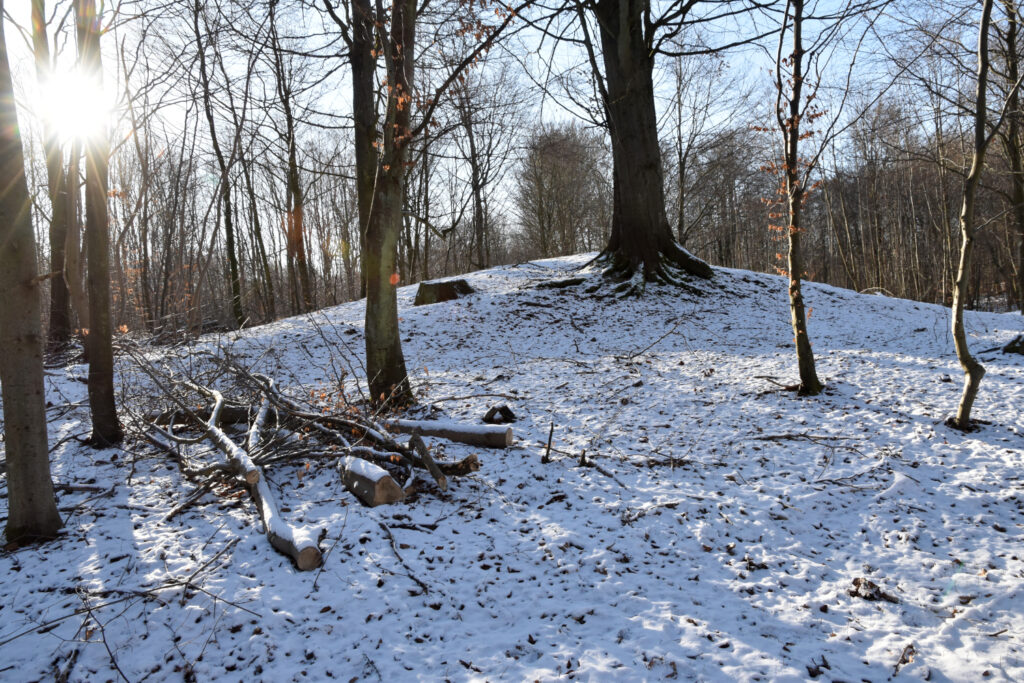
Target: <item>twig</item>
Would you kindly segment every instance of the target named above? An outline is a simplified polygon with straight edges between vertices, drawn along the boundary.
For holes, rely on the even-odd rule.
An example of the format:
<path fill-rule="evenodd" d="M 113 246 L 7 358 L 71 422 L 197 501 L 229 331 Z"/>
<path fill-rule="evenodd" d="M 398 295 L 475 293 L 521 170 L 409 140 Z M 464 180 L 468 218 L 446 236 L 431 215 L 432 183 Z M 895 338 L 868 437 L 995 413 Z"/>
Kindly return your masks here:
<path fill-rule="evenodd" d="M 399 551 L 397 543 L 389 527 L 382 521 L 378 520 L 378 524 L 387 536 L 394 554 L 400 563 L 405 569 L 409 578 L 417 584 L 422 590 L 424 594 L 429 592 L 428 585 L 418 578 L 402 557 Z"/>
<path fill-rule="evenodd" d="M 541 461 L 543 465 L 550 462 L 550 455 L 552 447 L 552 442 L 554 427 L 554 422 L 552 421 L 550 426 L 546 449 Z"/>

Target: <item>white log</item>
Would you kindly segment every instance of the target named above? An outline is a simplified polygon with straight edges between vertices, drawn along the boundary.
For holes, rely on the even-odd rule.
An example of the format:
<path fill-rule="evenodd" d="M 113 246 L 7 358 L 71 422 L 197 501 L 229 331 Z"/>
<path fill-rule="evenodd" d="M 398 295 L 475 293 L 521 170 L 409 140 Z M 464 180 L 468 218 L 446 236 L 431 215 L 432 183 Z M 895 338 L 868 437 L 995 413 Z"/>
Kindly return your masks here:
<path fill-rule="evenodd" d="M 468 424 L 451 421 L 428 421 L 406 420 L 401 419 L 390 422 L 389 426 L 395 431 L 402 433 L 438 437 L 451 441 L 480 447 L 497 448 L 509 448 L 513 442 L 513 428 L 503 425 L 482 425 Z"/>

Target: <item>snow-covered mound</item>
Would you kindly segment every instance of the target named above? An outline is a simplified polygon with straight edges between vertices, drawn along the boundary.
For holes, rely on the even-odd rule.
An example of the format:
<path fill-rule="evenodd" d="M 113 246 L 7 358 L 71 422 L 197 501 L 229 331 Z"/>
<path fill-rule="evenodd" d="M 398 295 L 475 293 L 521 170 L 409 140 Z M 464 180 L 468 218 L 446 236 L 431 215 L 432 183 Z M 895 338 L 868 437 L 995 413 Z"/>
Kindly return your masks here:
<path fill-rule="evenodd" d="M 163 516 L 194 490 L 167 457 L 132 443 L 123 451 L 91 451 L 70 438 L 88 432 L 83 366 L 54 370 L 48 376 L 55 481 L 91 489 L 61 493 L 67 533 L 55 543 L 0 553 L 0 679 L 33 680 L 69 672 L 67 680 L 517 680 L 862 680 L 900 676 L 937 681 L 1024 680 L 1024 358 L 993 351 L 980 355 L 988 370 L 973 414 L 987 423 L 970 435 L 943 426 L 959 399 L 960 377 L 944 308 L 807 284 L 811 334 L 826 394 L 803 399 L 778 387 L 797 381 L 783 278 L 721 268 L 704 296 L 653 286 L 640 299 L 593 299 L 580 288 L 536 289 L 538 283 L 571 276 L 586 256 L 500 268 L 466 276 L 477 293 L 457 301 L 412 308 L 413 286 L 399 290 L 404 348 L 423 414 L 475 423 L 494 405 L 507 404 L 517 416 L 515 448 L 486 451 L 448 444 L 445 458 L 479 453 L 482 470 L 454 481 L 445 495 L 423 494 L 411 502 L 368 510 L 345 491 L 330 463 L 270 468 L 269 477 L 285 518 L 326 531 L 323 569 L 301 574 L 264 542 L 252 503 L 235 491 L 216 491 L 167 523 Z M 252 363 L 284 386 L 327 391 L 348 362 L 362 355 L 360 302 L 205 341 Z M 999 347 L 1024 329 L 1020 315 L 968 314 L 973 349 Z M 541 463 L 552 424 L 551 462 Z"/>

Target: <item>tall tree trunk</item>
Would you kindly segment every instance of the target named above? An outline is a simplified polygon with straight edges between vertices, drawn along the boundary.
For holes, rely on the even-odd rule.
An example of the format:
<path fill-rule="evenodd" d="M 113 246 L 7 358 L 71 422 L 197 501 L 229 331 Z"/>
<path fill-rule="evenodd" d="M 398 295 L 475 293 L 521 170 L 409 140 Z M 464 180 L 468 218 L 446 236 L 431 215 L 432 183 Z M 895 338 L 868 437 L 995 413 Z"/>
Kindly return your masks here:
<path fill-rule="evenodd" d="M 808 333 L 805 308 L 802 296 L 803 261 L 800 241 L 802 232 L 802 207 L 806 194 L 804 170 L 799 152 L 802 112 L 807 106 L 802 100 L 804 83 L 803 62 L 805 55 L 802 32 L 804 16 L 804 0 L 790 0 L 787 11 L 791 12 L 792 28 L 792 52 L 787 59 L 791 69 L 789 99 L 783 103 L 788 111 L 785 117 L 781 106 L 777 114 L 784 141 L 784 162 L 786 205 L 789 222 L 786 231 L 788 238 L 788 255 L 787 260 L 791 322 L 794 335 L 800 380 L 799 393 L 806 395 L 816 395 L 824 388 L 817 376 L 814 357 Z M 780 59 L 777 65 L 779 96 L 782 103 L 784 85 L 781 74 L 784 60 Z M 780 58 L 785 32 L 785 24 L 780 35 Z"/>
<path fill-rule="evenodd" d="M 267 315 L 270 321 L 276 319 L 276 306 L 273 276 L 262 234 L 258 203 L 252 179 L 250 166 L 243 153 L 240 158 L 245 183 L 250 205 L 251 217 L 251 229 L 262 270 L 268 310 Z"/>
<path fill-rule="evenodd" d="M 359 292 L 361 297 L 367 296 L 366 236 L 373 204 L 377 162 L 376 144 L 378 139 L 375 88 L 374 83 L 376 67 L 374 24 L 374 14 L 369 0 L 349 0 L 351 8 L 351 43 L 349 55 L 353 81 L 353 120 L 359 229 L 361 266 Z"/>
<path fill-rule="evenodd" d="M 86 339 L 89 361 L 88 390 L 93 426 L 91 441 L 95 447 L 104 447 L 120 442 L 124 436 L 116 413 L 113 380 L 112 330 L 109 267 L 110 256 L 109 223 L 107 206 L 109 142 L 105 130 L 91 136 L 86 144 L 86 247 L 88 263 L 87 285 L 89 297 L 90 328 Z M 100 19 L 96 10 L 95 0 L 78 0 L 77 12 L 79 49 L 82 64 L 87 73 L 95 74 L 97 83 L 102 83 L 102 67 L 99 38 L 100 32 Z"/>
<path fill-rule="evenodd" d="M 710 266 L 687 251 L 674 239 L 667 219 L 655 107 L 653 82 L 654 52 L 644 31 L 645 0 L 598 0 L 594 6 L 600 29 L 607 90 L 605 105 L 612 143 L 614 190 L 614 203 L 611 236 L 601 258 L 609 265 L 608 274 L 625 279 L 639 272 L 647 281 L 679 282 L 679 271 L 706 278 L 713 275 Z"/>
<path fill-rule="evenodd" d="M 986 134 L 987 104 L 986 100 L 989 66 L 988 37 L 993 0 L 984 0 L 979 29 L 977 58 L 978 62 L 974 117 L 974 139 L 972 163 L 969 172 L 964 181 L 963 196 L 959 220 L 961 242 L 960 259 L 953 291 L 952 316 L 952 332 L 957 356 L 964 374 L 964 384 L 956 415 L 950 425 L 965 431 L 971 428 L 971 411 L 986 370 L 969 350 L 964 319 L 965 304 L 976 230 L 974 223 L 976 192 L 981 180 L 985 154 L 991 137 Z"/>
<path fill-rule="evenodd" d="M 82 226 L 80 214 L 81 180 L 81 166 L 82 152 L 80 142 L 74 141 L 71 145 L 67 169 L 64 174 L 64 200 L 67 230 L 65 237 L 63 278 L 68 288 L 73 310 L 77 316 L 79 329 L 86 332 L 90 327 L 88 297 L 85 287 L 85 265 L 83 261 Z M 86 344 L 86 354 L 89 346 Z"/>
<path fill-rule="evenodd" d="M 398 238 L 401 231 L 412 104 L 411 89 L 413 83 L 416 0 L 396 0 L 392 9 L 390 36 L 380 35 L 385 53 L 389 87 L 379 160 L 371 153 L 375 128 L 366 128 L 373 118 L 375 92 L 372 77 L 375 61 L 367 54 L 361 54 L 354 48 L 357 42 L 369 50 L 373 46 L 355 40 L 361 29 L 373 27 L 373 17 L 365 0 L 353 0 L 355 21 L 352 59 L 353 79 L 353 106 L 356 113 L 356 154 L 360 219 L 365 219 L 363 261 L 366 290 L 365 334 L 367 378 L 372 400 L 402 403 L 412 399 L 399 333 L 397 310 L 397 286 L 400 278 L 396 268 Z M 361 27 L 364 17 L 370 26 Z M 368 189 L 372 191 L 368 198 L 363 193 Z M 360 69 L 371 69 L 367 74 Z"/>
<path fill-rule="evenodd" d="M 270 36 L 274 59 L 277 92 L 285 119 L 285 131 L 283 135 L 287 153 L 287 165 L 286 176 L 287 190 L 286 243 L 290 272 L 293 282 L 294 297 L 299 303 L 298 312 L 307 312 L 315 309 L 315 299 L 310 278 L 306 248 L 304 219 L 305 203 L 297 159 L 297 136 L 293 114 L 291 85 L 276 27 L 276 12 L 277 0 L 270 2 Z"/>
<path fill-rule="evenodd" d="M 69 290 L 63 277 L 67 228 L 67 206 L 63 196 L 66 191 L 63 169 L 63 159 L 60 143 L 50 123 L 43 121 L 43 143 L 47 170 L 48 190 L 51 206 L 51 218 L 49 226 L 50 260 L 50 304 L 48 334 L 48 343 L 52 346 L 61 346 L 69 340 L 71 331 Z M 45 0 L 32 0 L 31 15 L 33 47 L 37 79 L 44 88 L 51 75 L 52 67 L 45 18 Z"/>
<path fill-rule="evenodd" d="M 195 0 L 193 8 L 193 28 L 196 41 L 196 47 L 199 59 L 204 111 L 210 133 L 212 144 L 220 173 L 220 195 L 223 208 L 222 213 L 224 224 L 225 244 L 229 266 L 229 273 L 231 297 L 231 309 L 235 324 L 240 328 L 246 324 L 246 317 L 243 310 L 241 294 L 241 281 L 235 239 L 231 201 L 230 170 L 218 140 L 211 98 L 210 82 L 205 53 L 206 49 L 203 43 L 199 22 L 202 6 L 199 0 Z"/>
<path fill-rule="evenodd" d="M 1011 175 L 1011 198 L 1014 221 L 1018 238 L 1018 266 L 1016 270 L 1016 281 L 1011 283 L 1014 299 L 1022 314 L 1024 314 L 1024 160 L 1022 154 L 1020 94 L 1016 88 L 1010 95 L 1008 110 L 1009 114 L 1007 134 L 1004 138 L 1005 148 L 1010 165 Z M 1007 84 L 1012 88 L 1020 77 L 1020 65 L 1017 41 L 1020 25 L 1016 3 L 1012 0 L 1002 0 L 1007 16 L 1007 27 L 1004 33 Z M 1012 265 L 1013 257 L 1011 252 L 1010 259 Z"/>
<path fill-rule="evenodd" d="M 0 292 L 5 293 L 0 299 L 0 386 L 3 405 L 7 464 L 8 516 L 5 532 L 8 542 L 15 542 L 54 537 L 62 526 L 50 477 L 42 358 L 41 299 L 37 269 L 35 240 L 30 213 L 30 204 L 10 70 L 3 28 L 0 21 L 0 169 L 4 182 L 0 188 Z M 4 3 L 0 0 L 0 16 Z"/>

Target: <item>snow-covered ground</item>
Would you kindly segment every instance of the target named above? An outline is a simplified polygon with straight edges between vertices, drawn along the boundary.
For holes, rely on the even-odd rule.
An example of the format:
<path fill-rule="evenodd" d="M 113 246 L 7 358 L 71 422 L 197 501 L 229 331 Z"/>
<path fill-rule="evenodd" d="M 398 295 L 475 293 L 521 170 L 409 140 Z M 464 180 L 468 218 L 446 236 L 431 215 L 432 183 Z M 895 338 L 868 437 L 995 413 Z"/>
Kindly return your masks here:
<path fill-rule="evenodd" d="M 237 490 L 217 491 L 168 523 L 162 517 L 194 489 L 167 457 L 135 442 L 122 450 L 94 451 L 76 442 L 88 431 L 82 365 L 48 373 L 54 477 L 58 483 L 99 488 L 59 494 L 67 531 L 55 543 L 0 553 L 0 680 L 131 680 L 600 680 L 884 680 L 894 677 L 940 681 L 1024 680 L 1024 358 L 991 351 L 980 355 L 988 369 L 975 410 L 983 429 L 966 435 L 943 426 L 958 400 L 961 383 L 943 308 L 811 284 L 805 291 L 824 396 L 803 399 L 776 386 L 796 381 L 784 281 L 773 276 L 721 269 L 704 296 L 654 286 L 641 298 L 594 300 L 578 288 L 536 289 L 537 283 L 570 276 L 586 256 L 506 267 L 467 276 L 478 293 L 459 301 L 412 308 L 413 287 L 399 290 L 404 347 L 421 405 L 447 418 L 477 423 L 489 406 L 506 404 L 517 414 L 515 448 L 489 451 L 447 444 L 448 460 L 478 452 L 483 469 L 452 482 L 447 494 L 423 493 L 413 502 L 367 509 L 344 490 L 331 463 L 274 467 L 268 472 L 285 517 L 325 531 L 323 569 L 302 574 L 265 542 L 251 501 Z M 355 302 L 304 318 L 202 340 L 201 347 L 221 346 L 292 388 L 330 391 L 346 343 L 361 356 L 362 305 Z M 997 347 L 1024 330 L 1020 315 L 969 314 L 970 341 L 976 351 Z M 895 601 L 865 599 L 870 583 L 853 596 L 854 579 L 866 579 Z M 553 423 L 552 461 L 540 461 Z M 125 393 L 131 395 L 139 382 L 125 369 Z M 6 517 L 6 482 L 0 485 L 0 520 Z"/>

